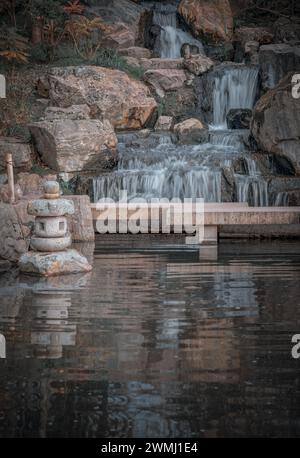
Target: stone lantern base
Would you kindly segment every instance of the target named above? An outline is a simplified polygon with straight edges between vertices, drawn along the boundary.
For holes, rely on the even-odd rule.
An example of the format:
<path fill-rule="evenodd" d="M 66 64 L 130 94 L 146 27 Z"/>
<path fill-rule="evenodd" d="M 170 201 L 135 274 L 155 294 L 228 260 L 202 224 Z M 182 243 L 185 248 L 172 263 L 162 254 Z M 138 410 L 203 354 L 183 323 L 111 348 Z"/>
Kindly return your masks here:
<path fill-rule="evenodd" d="M 22 255 L 19 261 L 19 265 L 21 272 L 25 273 L 38 275 L 47 277 L 52 276 L 66 274 L 72 274 L 88 272 L 92 270 L 92 268 L 85 257 L 83 257 L 77 250 L 68 249 L 70 250 L 52 253 L 47 253 L 29 252 Z"/>

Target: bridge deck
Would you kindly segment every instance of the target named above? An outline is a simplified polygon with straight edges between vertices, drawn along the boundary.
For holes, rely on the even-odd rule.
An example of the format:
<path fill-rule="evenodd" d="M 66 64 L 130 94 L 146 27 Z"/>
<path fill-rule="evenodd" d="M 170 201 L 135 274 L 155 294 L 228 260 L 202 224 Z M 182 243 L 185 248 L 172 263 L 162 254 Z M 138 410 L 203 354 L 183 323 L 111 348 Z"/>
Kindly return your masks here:
<path fill-rule="evenodd" d="M 296 224 L 300 224 L 300 207 L 250 207 L 244 203 L 205 203 L 203 217 L 205 226 L 238 225 L 275 225 Z M 170 206 L 169 204 L 153 204 L 149 205 L 143 204 L 138 204 L 139 216 L 141 220 L 154 219 L 159 219 L 161 222 L 164 214 Z M 137 209 L 136 204 L 127 204 L 107 205 L 105 212 L 106 217 L 112 218 L 115 216 L 118 221 L 122 221 L 128 218 L 135 213 Z M 103 214 L 104 208 L 96 204 L 91 204 L 94 222 Z M 176 204 L 171 207 L 175 216 L 179 216 L 183 214 L 183 210 L 181 205 Z M 192 224 L 196 224 L 199 213 L 196 212 L 196 207 L 191 205 L 192 219 Z"/>

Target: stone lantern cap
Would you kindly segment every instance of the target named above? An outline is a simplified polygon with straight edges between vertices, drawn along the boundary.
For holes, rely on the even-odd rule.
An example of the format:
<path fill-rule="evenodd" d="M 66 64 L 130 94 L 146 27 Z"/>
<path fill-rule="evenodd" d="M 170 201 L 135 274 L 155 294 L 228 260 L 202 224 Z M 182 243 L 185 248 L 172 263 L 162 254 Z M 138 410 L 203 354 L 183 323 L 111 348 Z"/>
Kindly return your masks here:
<path fill-rule="evenodd" d="M 29 203 L 27 209 L 28 214 L 33 216 L 48 217 L 57 217 L 69 215 L 73 215 L 75 212 L 74 203 L 69 200 L 60 198 L 59 189 L 59 183 L 52 181 L 47 181 L 44 185 L 45 198 L 41 199 L 35 200 Z"/>

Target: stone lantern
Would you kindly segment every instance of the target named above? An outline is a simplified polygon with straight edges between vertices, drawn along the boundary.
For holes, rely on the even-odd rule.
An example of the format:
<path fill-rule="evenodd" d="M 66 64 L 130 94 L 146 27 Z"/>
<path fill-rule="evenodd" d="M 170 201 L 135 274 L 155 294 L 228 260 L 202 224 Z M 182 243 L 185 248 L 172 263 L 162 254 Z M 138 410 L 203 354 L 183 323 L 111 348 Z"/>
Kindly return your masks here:
<path fill-rule="evenodd" d="M 92 269 L 85 257 L 84 257 L 75 250 L 69 248 L 72 242 L 71 236 L 68 230 L 67 217 L 74 214 L 74 205 L 72 201 L 60 198 L 59 184 L 54 181 L 47 181 L 44 186 L 44 198 L 30 202 L 27 209 L 28 214 L 36 217 L 34 225 L 34 234 L 30 242 L 31 251 L 21 256 L 19 263 L 20 268 L 22 272 L 36 274 L 46 276 L 72 273 L 87 272 Z"/>

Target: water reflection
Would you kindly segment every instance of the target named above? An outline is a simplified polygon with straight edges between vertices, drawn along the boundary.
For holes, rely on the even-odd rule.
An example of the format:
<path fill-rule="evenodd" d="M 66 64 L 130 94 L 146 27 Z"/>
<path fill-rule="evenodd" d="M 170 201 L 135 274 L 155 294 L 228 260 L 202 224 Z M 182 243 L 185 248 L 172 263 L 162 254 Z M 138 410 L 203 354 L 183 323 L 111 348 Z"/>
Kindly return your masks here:
<path fill-rule="evenodd" d="M 104 237 L 97 243 L 93 272 L 83 275 L 47 279 L 19 276 L 16 270 L 0 276 L 0 330 L 7 339 L 7 360 L 0 360 L 0 436 L 127 437 L 188 437 L 241 436 L 245 435 L 300 436 L 300 381 L 299 362 L 290 357 L 292 334 L 299 333 L 300 319 L 299 298 L 300 251 L 298 242 L 270 243 L 222 243 L 217 259 L 200 259 L 198 250 L 151 238 L 136 242 L 132 237 L 125 243 Z"/>

